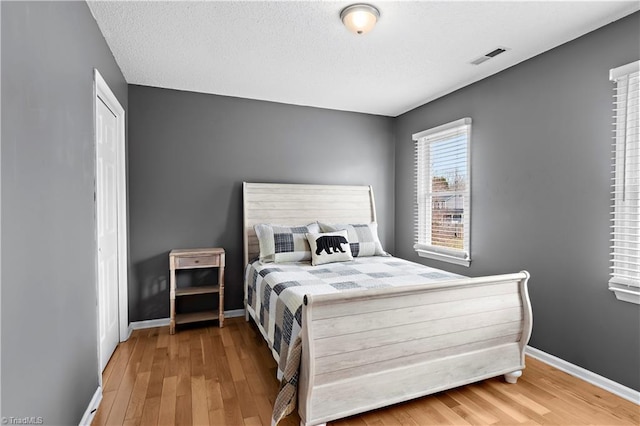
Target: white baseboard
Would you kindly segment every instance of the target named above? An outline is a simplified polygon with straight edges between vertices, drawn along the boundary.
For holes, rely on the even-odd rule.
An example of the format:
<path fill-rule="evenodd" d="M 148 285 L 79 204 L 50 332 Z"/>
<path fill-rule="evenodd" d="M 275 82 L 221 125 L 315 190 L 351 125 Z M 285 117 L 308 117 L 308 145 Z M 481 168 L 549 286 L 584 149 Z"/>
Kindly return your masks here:
<path fill-rule="evenodd" d="M 569 374 L 619 396 L 636 404 L 640 404 L 640 392 L 604 377 L 554 356 L 533 347 L 527 346 L 525 352 L 528 355 L 543 362 Z"/>
<path fill-rule="evenodd" d="M 153 328 L 156 327 L 168 326 L 170 323 L 170 318 L 162 318 L 158 319 L 148 320 L 131 322 L 128 327 L 133 330 Z"/>
<path fill-rule="evenodd" d="M 236 310 L 231 310 L 225 311 L 225 318 L 231 318 L 240 317 L 244 317 L 245 315 L 245 310 L 243 309 L 234 309 Z"/>
<path fill-rule="evenodd" d="M 144 329 L 166 326 L 170 325 L 170 318 L 161 318 L 157 319 L 140 321 L 131 322 L 129 325 L 129 336 L 133 330 Z M 244 309 L 236 309 L 234 310 L 228 310 L 224 312 L 225 319 L 226 318 L 242 317 L 246 314 Z"/>
<path fill-rule="evenodd" d="M 90 425 L 102 399 L 102 388 L 99 386 L 95 392 L 87 408 L 84 413 L 82 418 L 79 423 L 80 426 L 86 426 Z"/>

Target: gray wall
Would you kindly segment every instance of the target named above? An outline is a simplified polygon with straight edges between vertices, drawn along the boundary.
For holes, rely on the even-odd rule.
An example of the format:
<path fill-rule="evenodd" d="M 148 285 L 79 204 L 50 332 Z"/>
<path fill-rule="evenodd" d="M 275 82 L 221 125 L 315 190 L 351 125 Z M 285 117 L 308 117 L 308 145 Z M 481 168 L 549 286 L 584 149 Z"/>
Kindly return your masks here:
<path fill-rule="evenodd" d="M 242 221 L 242 181 L 294 183 L 372 184 L 376 198 L 381 240 L 387 249 L 393 251 L 394 195 L 394 159 L 393 122 L 391 118 L 219 96 L 129 85 L 130 141 L 129 145 L 130 183 L 130 252 L 132 267 L 129 293 L 131 321 L 169 317 L 168 270 L 168 252 L 174 248 L 222 246 L 227 251 L 226 285 L 226 310 L 243 308 Z"/>
<path fill-rule="evenodd" d="M 98 68 L 124 107 L 127 108 L 127 85 L 85 2 L 3 2 L 1 6 L 1 70 L 2 86 L 1 195 L 2 293 L 1 322 L 2 416 L 42 416 L 46 424 L 78 424 L 98 385 L 94 203 L 93 68 Z"/>
<path fill-rule="evenodd" d="M 530 290 L 534 314 L 532 346 L 640 391 L 640 317 L 637 305 L 618 301 L 607 289 L 609 266 L 609 233 L 611 149 L 612 84 L 608 79 L 608 70 L 638 59 L 640 52 L 640 13 L 635 14 L 493 76 L 400 116 L 396 122 L 396 255 L 471 276 L 527 270 L 531 273 Z M 413 133 L 467 116 L 472 118 L 472 197 L 471 268 L 464 268 L 418 258 L 413 250 Z"/>

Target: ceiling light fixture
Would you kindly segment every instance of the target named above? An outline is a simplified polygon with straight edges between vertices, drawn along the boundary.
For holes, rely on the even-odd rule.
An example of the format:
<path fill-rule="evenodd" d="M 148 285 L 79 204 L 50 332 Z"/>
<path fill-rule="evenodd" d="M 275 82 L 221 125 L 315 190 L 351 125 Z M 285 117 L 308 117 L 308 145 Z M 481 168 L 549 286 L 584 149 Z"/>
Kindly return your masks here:
<path fill-rule="evenodd" d="M 379 10 L 373 6 L 366 4 L 355 4 L 347 7 L 340 12 L 340 17 L 344 25 L 352 32 L 359 35 L 364 34 L 372 30 L 380 16 Z"/>

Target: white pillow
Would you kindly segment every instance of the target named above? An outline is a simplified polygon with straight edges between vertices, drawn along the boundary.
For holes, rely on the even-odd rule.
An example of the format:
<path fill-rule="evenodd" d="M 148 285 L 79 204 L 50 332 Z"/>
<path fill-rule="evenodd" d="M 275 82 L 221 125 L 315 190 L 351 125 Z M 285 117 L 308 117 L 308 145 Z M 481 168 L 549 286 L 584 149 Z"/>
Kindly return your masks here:
<path fill-rule="evenodd" d="M 296 226 L 292 226 L 268 224 L 260 224 L 253 226 L 259 242 L 261 263 L 277 263 L 303 261 L 311 259 L 311 252 L 309 244 L 306 237 L 306 233 L 320 232 L 319 223 L 315 222 L 308 225 Z"/>
<path fill-rule="evenodd" d="M 355 257 L 378 256 L 385 256 L 389 255 L 383 249 L 377 233 L 377 223 L 374 222 L 366 224 L 332 224 L 320 223 L 322 232 L 332 232 L 340 230 L 346 230 L 348 234 L 347 237 L 351 246 L 352 255 Z"/>
<path fill-rule="evenodd" d="M 342 231 L 326 233 L 308 233 L 306 234 L 311 250 L 311 261 L 314 266 L 328 263 L 348 261 L 353 260 L 349 242 L 347 238 L 347 230 Z"/>

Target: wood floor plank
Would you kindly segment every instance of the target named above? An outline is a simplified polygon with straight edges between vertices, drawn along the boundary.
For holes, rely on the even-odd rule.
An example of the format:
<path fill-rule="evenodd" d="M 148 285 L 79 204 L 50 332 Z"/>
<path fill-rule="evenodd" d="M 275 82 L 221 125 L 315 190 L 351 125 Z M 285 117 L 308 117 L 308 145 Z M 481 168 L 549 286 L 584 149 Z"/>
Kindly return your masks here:
<path fill-rule="evenodd" d="M 144 351 L 139 365 L 136 372 L 150 372 L 154 361 L 153 357 L 155 353 L 156 347 L 157 342 L 155 338 L 147 336 L 146 338 L 140 339 L 139 344 L 144 346 Z"/>
<path fill-rule="evenodd" d="M 175 424 L 178 426 L 190 426 L 193 424 L 192 419 L 192 411 L 191 396 L 191 392 L 187 393 L 189 394 L 178 395 L 176 401 Z"/>
<path fill-rule="evenodd" d="M 230 329 L 231 324 L 226 325 L 228 326 L 220 330 L 220 334 L 224 346 L 233 346 L 234 344 L 233 339 L 231 336 L 231 327 Z"/>
<path fill-rule="evenodd" d="M 146 399 L 145 404 L 143 408 L 143 412 L 140 421 L 140 425 L 145 426 L 157 425 L 159 422 L 159 411 L 160 407 L 161 397 L 152 397 Z"/>
<path fill-rule="evenodd" d="M 174 338 L 173 336 L 169 335 L 167 348 L 169 359 L 173 360 L 179 357 L 179 340 Z"/>
<path fill-rule="evenodd" d="M 131 395 L 125 416 L 125 420 L 134 419 L 139 419 L 141 418 L 144 405 L 146 398 L 149 381 L 151 373 L 149 372 L 143 372 L 138 374 Z"/>
<path fill-rule="evenodd" d="M 224 408 L 224 405 L 222 397 L 220 383 L 212 379 L 205 379 L 205 383 L 207 395 L 208 410 L 211 412 L 212 411 L 220 410 Z"/>
<path fill-rule="evenodd" d="M 261 420 L 264 425 L 271 425 L 271 418 L 273 410 L 273 401 L 266 397 L 267 396 L 259 395 L 254 397 L 255 405 Z"/>
<path fill-rule="evenodd" d="M 159 424 L 167 425 L 171 425 L 175 424 L 177 397 L 177 376 L 164 377 L 159 410 Z"/>
<path fill-rule="evenodd" d="M 203 375 L 199 376 L 192 376 L 191 380 L 192 390 L 192 414 L 193 424 L 200 425 L 209 424 L 209 410 L 208 406 L 205 379 Z"/>
<path fill-rule="evenodd" d="M 590 404 L 608 410 L 615 408 L 619 403 L 619 397 L 596 386 L 581 380 L 564 372 L 558 370 L 538 360 L 531 359 L 529 368 L 533 371 L 538 371 L 546 377 L 552 384 L 549 390 L 560 390 L 564 393 L 572 394 L 573 396 Z"/>
<path fill-rule="evenodd" d="M 614 408 L 614 413 L 619 416 L 623 419 L 627 419 L 631 421 L 634 425 L 640 425 L 640 406 L 633 404 L 628 401 L 622 400 L 621 403 Z"/>
<path fill-rule="evenodd" d="M 420 400 L 413 400 L 406 405 L 406 410 L 410 417 L 420 425 L 424 425 L 439 424 L 436 418 L 430 414 L 425 409 L 425 404 L 418 401 Z M 353 416 L 353 420 L 360 417 L 358 416 Z"/>
<path fill-rule="evenodd" d="M 339 420 L 332 422 L 333 425 L 338 426 L 366 426 L 366 423 L 361 417 L 357 416 L 354 416 Z M 429 424 L 427 423 L 418 423 L 421 424 Z"/>
<path fill-rule="evenodd" d="M 211 340 L 211 335 L 212 334 L 208 333 L 201 336 L 201 342 L 203 358 L 203 367 L 205 380 L 210 380 L 218 378 L 217 371 L 215 361 L 215 355 L 213 351 L 213 346 Z"/>
<path fill-rule="evenodd" d="M 236 390 L 233 381 L 225 381 L 221 383 L 221 392 L 223 400 L 223 404 L 226 408 L 228 401 L 233 401 L 232 406 L 237 405 L 239 409 Z"/>
<path fill-rule="evenodd" d="M 233 381 L 244 381 L 246 380 L 240 359 L 237 353 L 235 346 L 231 345 L 229 346 L 225 345 L 224 348 L 229 366 L 231 374 Z"/>
<path fill-rule="evenodd" d="M 248 418 L 258 416 L 258 412 L 254 400 L 254 396 L 245 380 L 239 381 L 234 381 L 234 384 L 238 398 L 238 400 L 243 418 Z"/>
<path fill-rule="evenodd" d="M 201 339 L 201 334 L 193 334 L 189 342 L 190 348 L 190 353 L 191 373 L 192 377 L 197 376 L 204 376 L 204 362 L 202 350 Z"/>
<path fill-rule="evenodd" d="M 177 396 L 190 395 L 191 393 L 191 386 L 190 381 L 191 375 L 191 371 L 190 356 L 179 356 L 177 360 L 178 365 L 178 369 Z"/>
<path fill-rule="evenodd" d="M 102 375 L 103 381 L 104 383 L 108 382 L 112 372 L 114 371 L 115 365 L 120 357 L 124 352 L 115 350 L 111 357 L 104 369 Z"/>
<path fill-rule="evenodd" d="M 118 345 L 112 357 L 113 361 L 112 371 L 109 375 L 109 381 L 106 381 L 103 375 L 104 385 L 103 392 L 118 390 L 124 376 L 129 366 L 129 358 L 135 346 L 139 342 L 123 342 Z M 108 367 L 111 362 L 111 359 L 106 366 Z"/>
<path fill-rule="evenodd" d="M 246 426 L 262 426 L 262 421 L 261 423 L 260 417 L 256 416 L 254 417 L 252 417 L 243 419 L 243 424 Z"/>
<path fill-rule="evenodd" d="M 401 406 L 396 410 L 384 410 L 388 412 L 394 416 L 396 422 L 397 420 L 401 426 L 420 426 L 420 424 L 415 421 L 404 408 L 401 403 Z"/>
<path fill-rule="evenodd" d="M 243 368 L 251 366 L 251 369 L 246 369 L 245 372 L 246 382 L 250 389 L 252 395 L 264 395 L 267 393 L 267 389 L 262 379 L 255 369 L 253 365 L 253 361 L 250 357 L 243 361 Z"/>
<path fill-rule="evenodd" d="M 550 410 L 540 404 L 518 392 L 514 387 L 509 384 L 505 383 L 498 384 L 496 381 L 488 381 L 488 386 L 507 397 L 506 402 L 510 400 L 534 412 L 538 415 L 543 416 L 551 412 Z"/>
<path fill-rule="evenodd" d="M 211 341 L 212 347 L 215 354 L 214 360 L 219 382 L 230 382 L 233 380 L 222 341 L 221 336 L 212 336 Z"/>
<path fill-rule="evenodd" d="M 566 419 L 566 424 L 583 425 L 592 425 L 592 418 L 583 411 L 581 410 L 577 410 L 570 406 L 566 404 L 561 400 L 557 398 L 548 401 L 548 406 L 552 412 L 558 413 L 558 414 L 562 419 Z"/>
<path fill-rule="evenodd" d="M 116 409 L 111 412 L 109 422 L 113 422 L 126 421 L 130 403 L 131 403 L 131 397 L 134 393 L 136 385 L 138 381 L 138 373 L 140 362 L 143 357 L 147 339 L 142 335 L 135 340 L 124 342 L 129 345 L 128 349 L 124 352 L 128 358 L 127 364 L 122 375 L 115 404 Z M 145 396 L 137 394 L 134 403 L 144 403 Z M 124 419 L 121 417 L 124 409 Z M 138 387 L 144 385 L 139 382 Z"/>
<path fill-rule="evenodd" d="M 161 331 L 158 333 L 156 348 L 168 348 L 169 340 L 169 333 L 168 329 L 164 328 L 159 330 Z"/>
<path fill-rule="evenodd" d="M 112 373 L 112 378 L 120 379 L 120 381 L 115 399 L 109 414 L 107 422 L 109 424 L 122 424 L 124 421 L 128 406 L 135 382 L 135 377 L 129 371 L 136 369 L 131 364 L 124 368 L 125 372 L 121 375 L 116 375 L 116 372 Z"/>
<path fill-rule="evenodd" d="M 239 331 L 239 325 L 236 323 L 231 323 L 229 327 L 230 327 L 231 336 L 239 358 L 242 360 L 249 357 L 249 348 L 242 337 L 241 333 Z"/>
<path fill-rule="evenodd" d="M 174 335 L 168 335 L 168 327 L 134 331 L 128 342 L 119 346 L 103 375 L 103 398 L 92 425 L 136 425 L 140 424 L 181 425 L 270 425 L 272 407 L 279 388 L 276 378 L 276 364 L 271 352 L 254 324 L 239 318 L 228 320 L 224 329 L 214 326 L 196 328 L 185 327 Z M 539 361 L 527 357 L 527 369 L 515 385 L 505 383 L 502 378 L 491 379 L 329 423 L 333 426 L 446 425 L 612 425 L 640 425 L 640 407 Z M 282 420 L 278 426 L 294 426 L 300 423 L 296 412 Z"/>
<path fill-rule="evenodd" d="M 438 399 L 437 393 L 432 400 L 432 405 L 433 409 L 446 419 L 446 423 L 450 424 L 463 425 L 468 425 L 470 424 L 449 407 Z"/>
<path fill-rule="evenodd" d="M 488 401 L 484 399 L 479 395 L 475 392 L 472 391 L 473 387 L 481 385 L 476 383 L 472 385 L 458 388 L 461 393 L 484 411 L 487 415 L 491 415 L 498 420 L 491 424 L 502 424 L 515 423 L 514 419 L 509 416 L 497 407 L 496 407 Z"/>
<path fill-rule="evenodd" d="M 470 399 L 457 389 L 454 389 L 447 393 L 454 399 L 459 402 L 457 410 L 462 410 L 471 417 L 466 420 L 473 424 L 478 424 L 491 425 L 499 422 L 499 418 L 494 416 L 486 410 L 483 409 L 472 400 Z"/>
<path fill-rule="evenodd" d="M 178 340 L 178 354 L 179 358 L 190 358 L 190 346 L 189 342 L 190 338 L 190 334 L 188 332 L 184 332 L 179 335 Z"/>
<path fill-rule="evenodd" d="M 166 348 L 159 348 L 154 350 L 154 360 L 152 364 L 146 397 L 149 398 L 160 398 L 162 394 L 163 382 L 164 380 L 165 366 L 167 355 Z"/>
<path fill-rule="evenodd" d="M 107 420 L 116 395 L 117 391 L 112 391 L 108 392 L 103 392 L 102 399 L 94 417 L 92 423 L 93 426 L 102 426 L 107 424 Z"/>
<path fill-rule="evenodd" d="M 504 383 L 493 380 L 486 382 L 487 386 L 482 387 L 494 397 L 513 409 L 517 413 L 521 414 L 523 418 L 518 422 L 523 425 L 529 421 L 532 421 L 538 424 L 542 424 L 546 422 L 544 415 L 550 411 L 548 409 L 544 410 L 540 413 L 526 405 L 519 402 L 517 396 L 517 392 L 509 387 L 513 388 L 512 384 Z"/>
<path fill-rule="evenodd" d="M 141 365 L 146 347 L 147 337 L 143 336 L 139 337 L 135 346 L 130 356 L 129 362 L 131 369 L 132 373 L 138 374 L 140 371 L 140 365 Z"/>
<path fill-rule="evenodd" d="M 126 426 L 139 426 L 140 424 L 140 418 L 136 418 L 138 419 L 125 419 L 124 423 L 121 425 Z"/>
<path fill-rule="evenodd" d="M 209 414 L 210 425 L 224 425 L 225 423 L 225 413 L 223 408 L 219 409 L 218 409 L 210 411 Z"/>
<path fill-rule="evenodd" d="M 234 397 L 224 399 L 224 416 L 225 420 L 224 424 L 233 425 L 241 425 L 243 422 L 243 418 L 239 403 L 237 396 L 234 395 Z"/>
<path fill-rule="evenodd" d="M 587 416 L 595 422 L 595 424 L 608 425 L 623 425 L 628 423 L 605 411 L 591 404 L 586 404 L 580 399 L 572 395 L 565 394 L 560 397 L 559 398 L 565 406 L 572 408 L 575 413 L 579 411 L 583 414 Z"/>
<path fill-rule="evenodd" d="M 475 385 L 471 387 L 471 391 L 475 393 L 480 397 L 504 413 L 511 418 L 511 423 L 522 423 L 528 419 L 521 413 L 512 406 L 505 402 L 501 399 L 496 397 L 493 393 L 489 391 L 487 386 L 481 386 Z"/>

